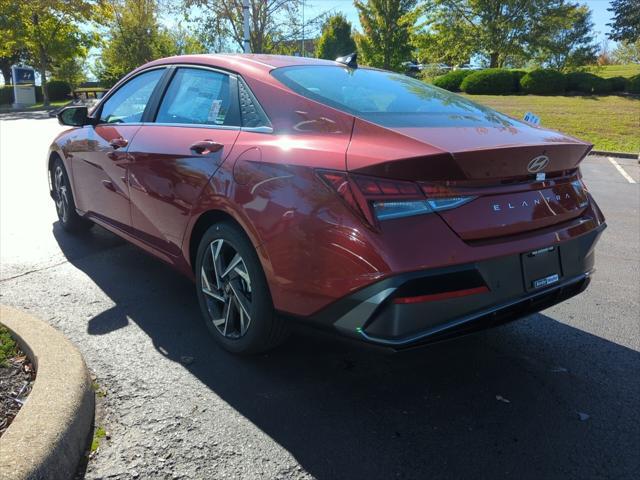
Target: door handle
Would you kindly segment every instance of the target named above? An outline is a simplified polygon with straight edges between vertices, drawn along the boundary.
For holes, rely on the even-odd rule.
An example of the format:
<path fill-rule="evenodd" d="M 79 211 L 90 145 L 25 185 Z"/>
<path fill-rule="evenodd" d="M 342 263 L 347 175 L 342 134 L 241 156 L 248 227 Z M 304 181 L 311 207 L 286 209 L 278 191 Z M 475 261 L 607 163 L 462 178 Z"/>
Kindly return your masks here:
<path fill-rule="evenodd" d="M 222 149 L 223 145 L 219 143 L 215 142 L 211 140 L 205 140 L 194 143 L 190 146 L 190 150 L 195 153 L 204 155 L 207 154 L 214 153 Z"/>
<path fill-rule="evenodd" d="M 128 141 L 124 138 L 120 137 L 113 139 L 109 141 L 110 146 L 114 149 L 124 148 L 128 145 Z"/>

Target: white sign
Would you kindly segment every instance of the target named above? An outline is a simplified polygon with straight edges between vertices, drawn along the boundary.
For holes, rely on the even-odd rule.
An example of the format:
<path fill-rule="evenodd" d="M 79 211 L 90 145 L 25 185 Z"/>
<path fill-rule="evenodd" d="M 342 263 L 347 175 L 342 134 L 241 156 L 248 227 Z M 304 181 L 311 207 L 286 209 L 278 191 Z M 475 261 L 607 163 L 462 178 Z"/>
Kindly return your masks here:
<path fill-rule="evenodd" d="M 12 66 L 12 74 L 14 94 L 14 107 L 28 106 L 36 103 L 35 90 L 35 70 L 28 67 L 24 67 Z"/>
<path fill-rule="evenodd" d="M 539 125 L 540 123 L 540 118 L 531 112 L 526 112 L 523 119 L 524 121 L 534 125 Z"/>

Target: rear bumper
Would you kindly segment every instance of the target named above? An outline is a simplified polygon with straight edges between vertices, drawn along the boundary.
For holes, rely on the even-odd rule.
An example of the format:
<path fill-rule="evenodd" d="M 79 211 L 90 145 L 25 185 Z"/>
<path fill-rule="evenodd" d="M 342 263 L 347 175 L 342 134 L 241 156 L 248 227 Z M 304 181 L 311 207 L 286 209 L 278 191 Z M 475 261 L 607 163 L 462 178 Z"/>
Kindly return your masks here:
<path fill-rule="evenodd" d="M 333 327 L 341 333 L 367 342 L 397 348 L 402 348 L 463 334 L 501 324 L 547 308 L 583 292 L 588 285 L 594 268 L 594 248 L 605 224 L 590 232 L 556 246 L 560 260 L 557 282 L 535 290 L 525 279 L 522 254 L 504 256 L 480 262 L 392 276 L 369 286 L 335 303 L 312 317 L 313 323 Z M 401 299 L 414 298 L 406 295 L 413 295 L 426 300 L 413 303 L 402 303 Z M 442 292 L 460 292 L 465 296 L 442 295 Z"/>

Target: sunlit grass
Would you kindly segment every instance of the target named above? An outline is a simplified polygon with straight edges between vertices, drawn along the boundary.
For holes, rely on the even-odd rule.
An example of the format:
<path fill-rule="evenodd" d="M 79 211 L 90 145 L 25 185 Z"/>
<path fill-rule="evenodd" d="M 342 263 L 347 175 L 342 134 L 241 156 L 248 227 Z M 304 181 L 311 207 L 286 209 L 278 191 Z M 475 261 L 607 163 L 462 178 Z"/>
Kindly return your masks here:
<path fill-rule="evenodd" d="M 616 96 L 536 96 L 532 95 L 518 96 L 464 95 L 473 101 L 487 106 L 516 118 L 521 119 L 528 110 L 540 117 L 542 126 L 554 129 L 593 143 L 595 149 L 636 153 L 640 152 L 640 97 Z"/>
<path fill-rule="evenodd" d="M 640 64 L 628 64 L 626 65 L 609 65 L 598 67 L 592 67 L 587 69 L 592 73 L 604 78 L 609 78 L 618 76 L 627 77 L 631 77 L 640 74 Z"/>

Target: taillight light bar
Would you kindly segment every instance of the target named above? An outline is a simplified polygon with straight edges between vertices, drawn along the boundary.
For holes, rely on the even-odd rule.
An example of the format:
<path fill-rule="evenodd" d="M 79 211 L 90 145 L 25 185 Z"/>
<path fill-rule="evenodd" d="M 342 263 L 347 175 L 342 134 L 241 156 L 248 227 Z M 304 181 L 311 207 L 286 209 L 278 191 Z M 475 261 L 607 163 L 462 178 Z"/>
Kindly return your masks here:
<path fill-rule="evenodd" d="M 336 171 L 318 170 L 318 175 L 353 209 L 364 217 L 370 225 L 375 226 L 380 221 L 431 213 L 458 207 L 473 200 L 477 196 L 469 195 L 462 195 L 457 191 L 444 187 L 413 183 L 415 182 L 384 179 Z"/>

